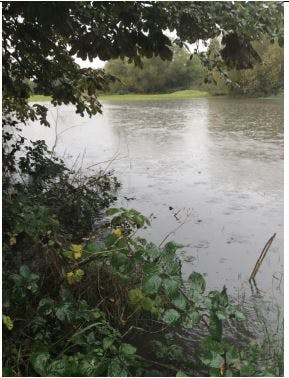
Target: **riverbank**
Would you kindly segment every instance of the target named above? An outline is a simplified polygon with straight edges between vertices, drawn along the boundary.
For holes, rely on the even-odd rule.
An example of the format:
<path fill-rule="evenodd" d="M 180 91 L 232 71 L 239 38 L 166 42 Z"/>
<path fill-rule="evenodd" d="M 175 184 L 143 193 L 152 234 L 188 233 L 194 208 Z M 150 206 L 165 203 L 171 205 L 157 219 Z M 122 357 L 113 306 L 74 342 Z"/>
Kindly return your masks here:
<path fill-rule="evenodd" d="M 201 98 L 215 97 L 205 91 L 193 90 L 184 90 L 178 91 L 172 93 L 156 94 L 127 94 L 121 95 L 117 94 L 109 95 L 99 95 L 100 100 L 119 101 L 128 101 L 149 100 L 158 100 L 165 99 L 163 100 L 172 99 L 185 99 L 192 98 L 196 99 Z M 51 100 L 51 96 L 34 95 L 29 98 L 29 102 L 42 102 Z"/>
<path fill-rule="evenodd" d="M 116 101 L 114 102 L 131 101 L 156 100 L 181 99 L 189 99 L 212 98 L 227 98 L 232 97 L 227 95 L 218 96 L 210 94 L 209 92 L 196 90 L 183 90 L 171 93 L 157 94 L 127 94 L 121 95 L 117 94 L 107 95 L 100 95 L 99 98 L 101 100 Z M 34 95 L 29 98 L 29 102 L 42 102 L 51 101 L 51 96 L 38 95 Z M 265 97 L 254 97 L 255 99 L 284 100 L 284 95 L 282 92 L 281 94 L 273 95 Z M 240 97 L 241 100 L 245 97 Z"/>

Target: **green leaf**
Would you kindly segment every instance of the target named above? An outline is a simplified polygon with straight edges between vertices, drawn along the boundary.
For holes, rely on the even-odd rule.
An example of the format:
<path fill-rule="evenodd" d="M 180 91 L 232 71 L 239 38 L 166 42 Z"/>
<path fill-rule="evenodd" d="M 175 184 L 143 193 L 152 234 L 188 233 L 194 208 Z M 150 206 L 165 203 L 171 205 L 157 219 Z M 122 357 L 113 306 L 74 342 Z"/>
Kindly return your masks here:
<path fill-rule="evenodd" d="M 110 348 L 114 343 L 115 339 L 110 337 L 104 337 L 102 341 L 103 346 L 104 350 L 110 349 Z"/>
<path fill-rule="evenodd" d="M 66 373 L 67 368 L 69 368 L 70 364 L 70 363 L 64 358 L 50 362 L 52 363 L 48 365 L 46 369 L 46 376 L 50 376 L 59 377 L 68 375 Z"/>
<path fill-rule="evenodd" d="M 107 216 L 111 216 L 120 212 L 121 212 L 121 210 L 117 208 L 111 208 L 107 210 L 106 213 Z"/>
<path fill-rule="evenodd" d="M 187 377 L 187 375 L 181 370 L 180 370 L 176 373 L 176 377 Z"/>
<path fill-rule="evenodd" d="M 244 361 L 241 366 L 240 372 L 240 376 L 245 377 L 250 377 L 255 376 L 256 368 L 256 366 L 252 363 L 248 361 Z"/>
<path fill-rule="evenodd" d="M 162 271 L 160 267 L 156 264 L 154 262 L 152 263 L 146 263 L 143 268 L 143 271 L 146 276 L 159 275 L 163 272 Z"/>
<path fill-rule="evenodd" d="M 145 279 L 143 287 L 145 292 L 149 294 L 153 294 L 157 293 L 160 287 L 162 282 L 162 278 L 161 277 L 157 275 L 152 275 L 154 276 L 151 276 L 146 279 Z"/>
<path fill-rule="evenodd" d="M 196 291 L 199 293 L 203 293 L 205 290 L 205 285 L 206 287 L 205 281 L 203 277 L 200 273 L 194 272 L 189 276 L 188 281 L 188 282 L 192 291 Z"/>
<path fill-rule="evenodd" d="M 146 247 L 144 251 L 145 255 L 151 259 L 153 261 L 159 258 L 161 254 L 161 253 L 160 249 L 155 245 L 153 243 L 149 243 Z"/>
<path fill-rule="evenodd" d="M 213 368 L 219 368 L 221 364 L 222 364 L 224 360 L 222 356 L 216 352 L 214 351 L 207 351 L 203 357 L 201 357 L 201 361 L 207 366 Z"/>
<path fill-rule="evenodd" d="M 166 295 L 170 298 L 174 297 L 178 292 L 180 288 L 181 285 L 180 280 L 170 279 L 164 279 L 163 282 L 164 292 L 165 290 Z"/>
<path fill-rule="evenodd" d="M 167 257 L 168 255 L 172 257 L 175 256 L 176 251 L 179 249 L 183 248 L 183 245 L 178 244 L 174 242 L 170 241 L 171 242 L 166 243 L 164 247 L 164 253 L 165 253 Z"/>
<path fill-rule="evenodd" d="M 72 308 L 70 303 L 64 303 L 57 308 L 55 313 L 57 318 L 61 321 L 64 322 L 71 322 L 71 321 L 74 317 L 74 312 Z"/>
<path fill-rule="evenodd" d="M 181 265 L 179 261 L 175 258 L 174 260 L 165 261 L 165 263 L 164 270 L 167 275 L 174 276 L 180 276 L 181 274 Z M 166 259 L 161 259 L 164 260 Z"/>
<path fill-rule="evenodd" d="M 137 349 L 133 346 L 131 344 L 124 343 L 122 344 L 121 345 L 119 350 L 120 352 L 121 353 L 125 355 L 133 355 L 135 354 Z"/>
<path fill-rule="evenodd" d="M 217 341 L 221 341 L 222 337 L 222 320 L 219 319 L 215 313 L 216 312 L 211 312 L 209 320 L 209 332 L 212 338 Z"/>
<path fill-rule="evenodd" d="M 108 369 L 108 375 L 106 376 L 113 377 L 126 377 L 128 372 L 119 360 L 119 359 L 116 358 L 111 360 Z"/>
<path fill-rule="evenodd" d="M 109 234 L 105 240 L 105 244 L 108 248 L 109 247 L 115 244 L 118 239 L 114 234 L 110 234 L 110 236 Z"/>
<path fill-rule="evenodd" d="M 168 309 L 170 310 L 166 310 L 164 314 L 162 319 L 165 323 L 170 325 L 175 323 L 179 320 L 180 316 L 179 312 L 178 312 L 174 309 Z"/>
<path fill-rule="evenodd" d="M 41 376 L 46 376 L 46 370 L 47 364 L 50 358 L 50 355 L 48 351 L 39 349 L 41 350 L 37 351 L 35 351 L 32 355 L 30 359 L 32 364 L 32 366 L 36 373 L 40 375 Z"/>
<path fill-rule="evenodd" d="M 196 325 L 199 324 L 200 320 L 201 320 L 201 316 L 196 310 L 191 308 L 188 312 L 187 310 L 187 315 L 183 321 L 182 322 L 182 326 L 187 329 L 191 329 L 192 328 Z"/>
<path fill-rule="evenodd" d="M 21 276 L 27 279 L 29 279 L 30 273 L 31 273 L 29 267 L 26 265 L 22 265 L 19 270 Z"/>
<path fill-rule="evenodd" d="M 234 316 L 235 314 L 235 318 L 238 320 L 246 320 L 246 316 L 241 312 L 242 311 L 236 310 Z"/>
<path fill-rule="evenodd" d="M 177 307 L 182 310 L 185 310 L 187 302 L 184 296 L 182 295 L 184 294 L 178 294 L 177 296 L 173 298 L 172 303 Z"/>
<path fill-rule="evenodd" d="M 54 304 L 54 302 L 51 298 L 47 297 L 48 298 L 44 298 L 39 302 L 38 309 L 39 315 L 44 316 L 46 316 L 52 313 Z"/>
<path fill-rule="evenodd" d="M 213 351 L 221 355 L 224 353 L 225 349 L 225 348 L 224 344 L 213 339 L 209 336 L 206 336 L 202 341 L 202 347 L 207 351 Z"/>
<path fill-rule="evenodd" d="M 226 361 L 230 364 L 237 363 L 235 362 L 239 361 L 239 355 L 237 350 L 233 345 L 229 347 L 226 353 Z"/>
<path fill-rule="evenodd" d="M 226 310 L 227 309 L 221 309 L 217 311 L 216 310 L 216 314 L 219 320 L 225 320 L 229 318 L 229 316 Z"/>

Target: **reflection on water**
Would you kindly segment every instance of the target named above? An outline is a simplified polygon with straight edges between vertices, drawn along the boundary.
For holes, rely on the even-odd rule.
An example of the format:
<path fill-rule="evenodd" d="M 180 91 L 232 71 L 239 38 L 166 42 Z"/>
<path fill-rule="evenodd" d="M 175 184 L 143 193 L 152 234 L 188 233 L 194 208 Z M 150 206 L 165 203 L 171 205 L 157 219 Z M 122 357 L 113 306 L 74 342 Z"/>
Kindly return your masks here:
<path fill-rule="evenodd" d="M 146 101 L 126 103 L 104 103 L 104 114 L 91 118 L 82 118 L 74 114 L 73 108 L 68 106 L 59 108 L 58 138 L 57 151 L 61 154 L 71 155 L 73 160 L 85 151 L 83 159 L 84 165 L 89 166 L 99 162 L 106 162 L 95 167 L 107 168 L 107 160 L 114 158 L 110 165 L 123 184 L 119 201 L 122 206 L 134 207 L 147 215 L 154 214 L 152 228 L 145 231 L 145 235 L 158 243 L 186 218 L 186 223 L 171 237 L 186 246 L 181 256 L 184 263 L 184 275 L 188 275 L 193 269 L 202 272 L 206 275 L 209 288 L 222 288 L 224 283 L 237 301 L 240 293 L 246 292 L 246 301 L 255 303 L 275 317 L 277 307 L 282 305 L 282 282 L 273 276 L 280 278 L 283 271 L 283 104 L 277 101 L 263 100 L 202 100 Z M 256 277 L 259 292 L 252 294 L 248 279 L 263 246 L 275 231 L 277 235 Z M 24 132 L 34 139 L 45 139 L 51 146 L 54 142 L 54 128 L 46 129 L 35 124 Z M 55 109 L 50 111 L 51 118 L 55 117 Z M 136 199 L 127 202 L 127 197 Z"/>

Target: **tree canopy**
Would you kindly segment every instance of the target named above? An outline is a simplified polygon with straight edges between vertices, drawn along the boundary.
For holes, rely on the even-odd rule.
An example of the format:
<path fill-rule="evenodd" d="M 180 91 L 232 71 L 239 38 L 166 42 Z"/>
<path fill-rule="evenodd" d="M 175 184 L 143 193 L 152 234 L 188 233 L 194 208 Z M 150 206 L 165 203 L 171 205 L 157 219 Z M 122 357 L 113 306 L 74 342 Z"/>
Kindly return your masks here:
<path fill-rule="evenodd" d="M 97 92 L 104 89 L 111 78 L 102 70 L 84 69 L 75 63 L 74 56 L 91 60 L 97 57 L 103 60 L 125 58 L 141 67 L 142 58 L 159 57 L 164 60 L 171 60 L 173 55 L 171 47 L 173 42 L 165 34 L 165 30 L 175 31 L 177 36 L 174 42 L 181 46 L 185 43 L 194 43 L 200 40 L 206 41 L 222 34 L 224 46 L 222 55 L 225 63 L 240 68 L 247 68 L 255 54 L 250 41 L 259 39 L 265 34 L 282 42 L 283 34 L 283 10 L 281 2 L 171 2 L 144 1 L 122 2 L 40 2 L 4 2 L 3 7 L 3 109 L 5 113 L 16 112 L 17 118 L 23 121 L 40 117 L 42 123 L 46 123 L 46 107 L 38 104 L 29 105 L 28 100 L 31 90 L 26 80 L 33 80 L 36 85 L 35 91 L 41 94 L 50 94 L 54 105 L 71 103 L 76 106 L 76 111 L 82 115 L 87 112 L 90 116 L 100 111 L 100 104 L 97 99 Z M 241 48 L 238 54 L 235 47 L 236 40 Z"/>

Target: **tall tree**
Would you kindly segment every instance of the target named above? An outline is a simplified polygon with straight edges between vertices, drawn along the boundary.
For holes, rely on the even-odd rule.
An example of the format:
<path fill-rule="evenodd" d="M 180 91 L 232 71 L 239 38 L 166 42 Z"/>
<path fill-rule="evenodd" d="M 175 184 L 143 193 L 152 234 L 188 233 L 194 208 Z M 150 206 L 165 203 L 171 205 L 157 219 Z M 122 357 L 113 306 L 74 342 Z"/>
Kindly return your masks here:
<path fill-rule="evenodd" d="M 97 99 L 97 91 L 104 89 L 109 79 L 102 70 L 82 69 L 75 63 L 74 56 L 92 60 L 97 57 L 106 60 L 126 57 L 140 67 L 142 57 L 159 57 L 164 60 L 172 60 L 171 41 L 163 32 L 167 29 L 176 31 L 178 44 L 191 43 L 215 37 L 223 33 L 225 46 L 223 54 L 225 63 L 241 68 L 248 66 L 248 60 L 252 54 L 251 41 L 258 39 L 265 34 L 282 42 L 283 33 L 282 24 L 283 11 L 281 2 L 161 2 L 155 1 L 111 2 L 58 2 L 54 1 L 44 2 L 12 2 L 3 3 L 3 109 L 5 113 L 14 111 L 20 120 L 40 118 L 46 124 L 46 108 L 38 104 L 28 105 L 30 90 L 25 79 L 32 79 L 36 84 L 36 91 L 40 94 L 50 94 L 54 105 L 71 103 L 76 106 L 76 111 L 82 115 L 86 112 L 90 115 L 100 111 L 100 105 Z M 233 41 L 242 47 L 237 55 Z M 235 38 L 228 38 L 232 33 Z"/>

